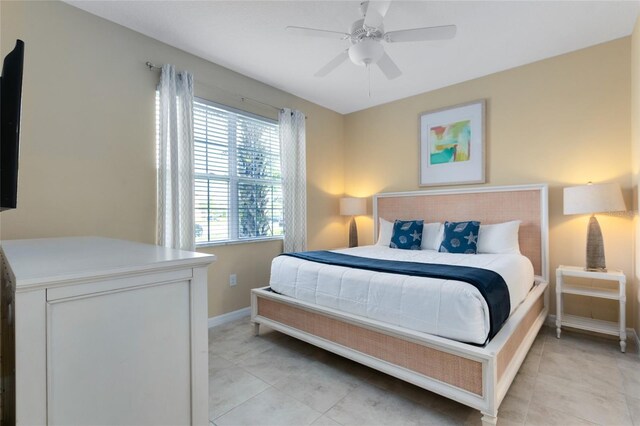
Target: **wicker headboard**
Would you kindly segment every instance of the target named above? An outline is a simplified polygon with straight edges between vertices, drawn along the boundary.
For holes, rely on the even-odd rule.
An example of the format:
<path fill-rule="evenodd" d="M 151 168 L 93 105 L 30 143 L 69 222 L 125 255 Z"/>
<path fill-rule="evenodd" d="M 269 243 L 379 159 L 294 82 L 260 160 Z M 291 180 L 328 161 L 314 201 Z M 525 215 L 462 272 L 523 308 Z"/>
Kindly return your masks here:
<path fill-rule="evenodd" d="M 377 239 L 378 231 L 379 217 L 392 221 L 396 219 L 423 219 L 427 222 L 435 222 L 477 220 L 485 224 L 497 223 L 514 220 L 521 220 L 519 235 L 520 251 L 532 261 L 535 274 L 548 279 L 548 188 L 546 184 L 527 185 L 436 190 L 376 194 L 373 199 L 374 227 L 374 239 Z"/>

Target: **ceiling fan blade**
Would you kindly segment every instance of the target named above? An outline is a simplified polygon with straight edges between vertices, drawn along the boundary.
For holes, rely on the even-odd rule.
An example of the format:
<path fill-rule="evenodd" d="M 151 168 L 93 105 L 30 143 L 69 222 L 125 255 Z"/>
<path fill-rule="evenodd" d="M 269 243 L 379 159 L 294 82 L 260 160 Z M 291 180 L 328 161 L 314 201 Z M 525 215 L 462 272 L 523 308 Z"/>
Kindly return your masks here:
<path fill-rule="evenodd" d="M 383 19 L 387 12 L 389 8 L 391 1 L 389 0 L 384 1 L 380 0 L 372 0 L 368 2 L 364 16 L 365 18 L 363 24 L 365 27 L 378 29 L 382 27 Z"/>
<path fill-rule="evenodd" d="M 455 25 L 448 25 L 444 26 L 427 27 L 412 29 L 393 31 L 385 33 L 384 40 L 390 43 L 399 42 L 424 41 L 435 40 L 441 40 L 453 38 L 456 34 L 457 29 Z"/>
<path fill-rule="evenodd" d="M 390 80 L 394 79 L 400 76 L 402 73 L 390 56 L 385 52 L 383 56 L 378 60 L 377 64 L 380 69 L 386 77 Z"/>
<path fill-rule="evenodd" d="M 321 37 L 326 38 L 343 39 L 347 39 L 350 35 L 346 33 L 327 30 L 308 28 L 306 27 L 288 26 L 287 25 L 286 30 L 291 33 L 306 36 Z"/>
<path fill-rule="evenodd" d="M 315 73 L 314 76 L 319 77 L 324 77 L 348 59 L 348 48 L 335 57 L 328 63 Z"/>

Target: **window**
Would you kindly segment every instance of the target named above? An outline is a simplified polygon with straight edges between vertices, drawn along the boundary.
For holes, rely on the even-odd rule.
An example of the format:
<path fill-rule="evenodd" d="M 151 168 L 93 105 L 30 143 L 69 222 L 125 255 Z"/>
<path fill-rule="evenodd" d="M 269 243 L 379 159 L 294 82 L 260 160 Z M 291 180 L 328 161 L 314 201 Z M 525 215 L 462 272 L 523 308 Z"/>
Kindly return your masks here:
<path fill-rule="evenodd" d="M 280 162 L 279 128 L 277 121 L 233 109 L 198 98 L 194 101 L 195 215 L 196 244 L 213 242 L 236 241 L 275 237 L 284 235 L 282 192 Z"/>

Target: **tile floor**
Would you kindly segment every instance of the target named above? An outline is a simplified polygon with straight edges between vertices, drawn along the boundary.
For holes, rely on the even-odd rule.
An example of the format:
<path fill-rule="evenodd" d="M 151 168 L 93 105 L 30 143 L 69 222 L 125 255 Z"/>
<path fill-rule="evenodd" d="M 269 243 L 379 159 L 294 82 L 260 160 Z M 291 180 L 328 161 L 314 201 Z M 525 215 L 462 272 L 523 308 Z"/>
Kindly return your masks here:
<path fill-rule="evenodd" d="M 249 319 L 209 329 L 209 415 L 212 425 L 293 425 L 335 426 L 340 425 L 421 425 L 461 424 L 480 425 L 480 415 L 477 411 L 328 352 L 269 329 L 263 326 L 259 337 L 253 337 Z M 498 425 L 640 425 L 640 360 L 632 344 L 623 355 L 616 341 L 563 331 L 562 339 L 557 340 L 553 328 L 543 327 L 500 408 Z"/>

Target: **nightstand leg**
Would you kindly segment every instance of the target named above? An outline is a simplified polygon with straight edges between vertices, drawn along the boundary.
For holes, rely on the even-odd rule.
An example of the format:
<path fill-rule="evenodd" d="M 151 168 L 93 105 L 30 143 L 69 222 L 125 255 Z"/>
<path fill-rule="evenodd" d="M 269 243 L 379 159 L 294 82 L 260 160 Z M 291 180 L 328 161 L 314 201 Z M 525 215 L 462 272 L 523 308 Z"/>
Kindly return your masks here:
<path fill-rule="evenodd" d="M 625 313 L 626 297 L 623 295 L 621 295 L 620 304 L 619 320 L 620 328 L 620 342 L 621 352 L 626 353 L 626 330 Z"/>
<path fill-rule="evenodd" d="M 561 333 L 562 311 L 563 308 L 562 303 L 562 274 L 559 269 L 556 272 L 556 335 L 559 340 Z"/>

